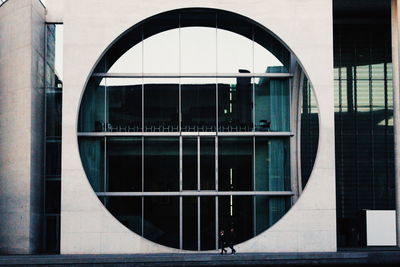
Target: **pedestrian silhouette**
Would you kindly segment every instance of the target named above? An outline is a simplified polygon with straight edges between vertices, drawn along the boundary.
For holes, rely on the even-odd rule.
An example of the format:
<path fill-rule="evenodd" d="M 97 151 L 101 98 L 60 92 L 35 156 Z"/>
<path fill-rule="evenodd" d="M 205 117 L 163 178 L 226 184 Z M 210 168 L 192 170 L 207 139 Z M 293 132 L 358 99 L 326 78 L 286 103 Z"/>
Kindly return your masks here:
<path fill-rule="evenodd" d="M 231 254 L 236 254 L 236 251 L 233 246 L 236 240 L 236 236 L 234 228 L 232 227 L 230 230 L 230 231 L 228 235 L 228 245 L 231 250 Z"/>
<path fill-rule="evenodd" d="M 219 236 L 219 246 L 221 250 L 220 254 L 222 255 L 223 253 L 227 253 L 227 250 L 225 249 L 226 245 L 226 240 L 224 230 L 221 230 Z"/>

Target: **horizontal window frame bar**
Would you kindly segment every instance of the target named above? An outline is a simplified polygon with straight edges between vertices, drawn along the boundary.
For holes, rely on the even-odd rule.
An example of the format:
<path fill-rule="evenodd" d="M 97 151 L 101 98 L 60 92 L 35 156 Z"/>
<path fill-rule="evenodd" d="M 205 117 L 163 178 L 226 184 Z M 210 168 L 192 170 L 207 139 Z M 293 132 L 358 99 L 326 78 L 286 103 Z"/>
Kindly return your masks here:
<path fill-rule="evenodd" d="M 217 73 L 173 73 L 167 74 L 169 73 L 93 73 L 92 75 L 93 77 L 114 78 L 227 78 L 250 77 L 255 77 L 253 78 L 259 77 L 280 78 L 284 79 L 285 78 L 292 78 L 294 75 L 291 73 Z"/>
<path fill-rule="evenodd" d="M 275 196 L 290 197 L 294 195 L 293 191 L 214 191 L 210 190 L 194 191 L 196 190 L 191 191 L 184 191 L 178 192 L 180 191 L 170 192 L 96 192 L 97 197 L 106 197 L 125 196 L 123 197 L 136 196 L 142 197 L 151 196 Z"/>
<path fill-rule="evenodd" d="M 248 137 L 256 136 L 287 137 L 291 137 L 295 134 L 291 132 L 78 132 L 78 136 L 91 137 L 113 137 L 113 136 L 117 137 L 121 136 L 126 137 L 132 136 L 133 137 L 139 137 L 146 136 L 150 137 L 165 136 L 177 136 L 175 137 L 184 136 L 234 136 L 232 137 L 239 136 L 250 136 Z"/>

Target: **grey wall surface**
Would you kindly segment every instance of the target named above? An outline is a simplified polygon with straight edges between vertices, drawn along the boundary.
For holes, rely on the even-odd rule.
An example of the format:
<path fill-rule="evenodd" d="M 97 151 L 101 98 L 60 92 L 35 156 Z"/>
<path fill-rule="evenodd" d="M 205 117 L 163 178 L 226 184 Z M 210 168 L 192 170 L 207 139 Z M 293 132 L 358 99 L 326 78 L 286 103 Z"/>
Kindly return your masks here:
<path fill-rule="evenodd" d="M 45 9 L 39 0 L 9 0 L 0 7 L 0 152 L 0 254 L 26 254 L 38 252 L 41 244 L 41 216 L 43 208 L 43 163 L 44 103 L 44 33 Z"/>

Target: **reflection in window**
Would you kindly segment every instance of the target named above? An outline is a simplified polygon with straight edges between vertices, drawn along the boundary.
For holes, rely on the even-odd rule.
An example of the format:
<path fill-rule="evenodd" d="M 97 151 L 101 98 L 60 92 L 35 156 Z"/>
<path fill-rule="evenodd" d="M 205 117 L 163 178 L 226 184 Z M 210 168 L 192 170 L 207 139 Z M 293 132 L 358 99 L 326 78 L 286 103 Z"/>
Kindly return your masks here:
<path fill-rule="evenodd" d="M 214 132 L 216 128 L 216 83 L 215 79 L 193 79 L 181 78 L 181 94 L 182 116 L 181 131 L 184 132 L 200 131 L 207 132 Z"/>
<path fill-rule="evenodd" d="M 89 80 L 87 85 L 80 109 L 78 127 L 78 132 L 100 132 L 105 130 L 104 127 L 106 121 L 105 118 L 105 85 L 100 85 L 101 78 L 94 77 Z"/>
<path fill-rule="evenodd" d="M 253 87 L 251 83 L 251 77 L 242 77 L 238 78 L 218 78 L 218 131 L 225 132 L 249 132 L 253 131 L 253 125 L 252 121 L 253 115 Z"/>
<path fill-rule="evenodd" d="M 85 172 L 86 170 L 86 175 L 92 187 L 95 192 L 103 192 L 105 187 L 104 184 L 104 138 L 84 137 L 79 137 L 79 144 L 80 154 L 82 161 Z"/>
<path fill-rule="evenodd" d="M 257 235 L 264 231 L 277 222 L 291 207 L 290 198 L 277 197 L 259 196 L 255 196 L 255 234 Z"/>
<path fill-rule="evenodd" d="M 279 131 L 284 132 L 290 130 L 289 123 L 290 116 L 289 99 L 289 80 L 276 78 L 260 78 L 258 82 L 255 85 L 255 131 Z M 278 68 L 271 69 L 267 70 L 272 73 L 279 72 Z"/>
<path fill-rule="evenodd" d="M 144 130 L 147 132 L 177 132 L 179 128 L 179 83 L 174 79 L 144 79 Z"/>
<path fill-rule="evenodd" d="M 255 150 L 255 189 L 258 191 L 290 191 L 291 184 L 290 186 L 289 159 L 289 139 L 284 139 L 260 137 L 256 137 Z"/>
<path fill-rule="evenodd" d="M 107 85 L 106 89 L 107 93 L 106 102 L 107 118 L 107 124 L 105 125 L 106 131 L 117 132 L 137 132 L 142 131 L 142 79 L 123 79 L 109 78 L 105 81 Z"/>

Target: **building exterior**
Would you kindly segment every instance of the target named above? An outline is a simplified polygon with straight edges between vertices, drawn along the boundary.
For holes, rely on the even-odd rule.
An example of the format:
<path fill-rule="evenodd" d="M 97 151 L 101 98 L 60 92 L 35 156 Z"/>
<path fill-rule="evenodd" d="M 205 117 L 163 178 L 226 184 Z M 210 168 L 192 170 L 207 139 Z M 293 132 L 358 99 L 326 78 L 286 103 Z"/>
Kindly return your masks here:
<path fill-rule="evenodd" d="M 398 79 L 397 63 L 391 61 L 397 46 L 391 28 L 391 1 L 374 1 L 316 0 L 216 1 L 173 1 L 85 0 L 81 1 L 47 0 L 45 6 L 38 0 L 9 0 L 0 5 L 0 89 L 1 93 L 0 212 L 0 253 L 24 254 L 41 252 L 69 254 L 164 253 L 217 250 L 219 231 L 234 229 L 236 247 L 243 252 L 335 252 L 338 248 L 370 245 L 370 237 L 388 235 L 385 242 L 374 245 L 396 245 L 395 231 L 383 226 L 370 230 L 366 224 L 370 210 L 382 224 L 388 214 L 388 225 L 395 227 L 393 212 L 396 206 L 395 165 L 395 98 Z M 396 1 L 392 1 L 392 13 L 397 15 Z M 392 28 L 396 34 L 397 21 L 393 18 Z"/>

